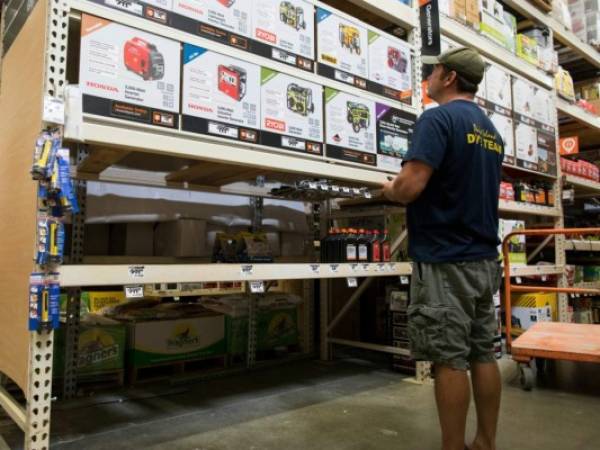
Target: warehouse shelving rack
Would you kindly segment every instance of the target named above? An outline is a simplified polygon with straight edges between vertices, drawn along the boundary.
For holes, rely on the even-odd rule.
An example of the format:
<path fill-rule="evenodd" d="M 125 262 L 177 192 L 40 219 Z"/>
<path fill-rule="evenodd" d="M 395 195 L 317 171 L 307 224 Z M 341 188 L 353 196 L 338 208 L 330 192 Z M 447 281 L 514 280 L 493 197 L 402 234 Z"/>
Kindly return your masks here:
<path fill-rule="evenodd" d="M 32 144 L 44 123 L 44 97 L 63 100 L 70 118 L 64 131 L 66 139 L 77 144 L 82 158 L 73 173 L 80 181 L 93 180 L 265 196 L 265 190 L 253 187 L 239 193 L 228 184 L 262 175 L 292 180 L 305 176 L 316 176 L 344 181 L 350 184 L 376 187 L 386 180 L 385 174 L 346 164 L 336 164 L 308 157 L 299 157 L 276 151 L 267 152 L 256 146 L 236 144 L 237 152 L 228 151 L 235 147 L 226 141 L 79 114 L 76 102 L 70 102 L 66 83 L 69 22 L 78 20 L 80 12 L 94 14 L 157 34 L 249 59 L 237 50 L 83 0 L 39 0 L 31 10 L 23 28 L 2 60 L 2 111 L 10 111 L 0 125 L 0 137 L 5 164 L 0 165 L 0 202 L 16 214 L 0 223 L 0 234 L 5 255 L 0 264 L 0 289 L 4 294 L 0 301 L 0 370 L 24 391 L 26 402 L 24 407 L 0 386 L 0 404 L 25 433 L 25 448 L 35 450 L 47 449 L 49 444 L 52 370 L 53 332 L 27 332 L 27 288 L 35 239 L 36 193 L 29 176 Z M 410 264 L 398 262 L 380 265 L 323 264 L 171 265 L 144 264 L 141 278 L 138 265 L 133 279 L 130 265 L 108 264 L 97 266 L 78 264 L 64 266 L 60 272 L 62 286 L 70 288 L 70 305 L 77 307 L 77 289 L 85 285 L 147 283 L 173 281 L 227 280 L 264 281 L 275 279 L 321 279 L 321 356 L 328 359 L 333 344 L 398 353 L 397 349 L 332 338 L 328 334 L 343 313 L 331 321 L 326 278 L 366 278 L 349 301 L 348 306 L 358 298 L 372 277 L 410 275 Z M 450 18 L 441 17 L 442 33 L 459 42 L 477 47 L 486 57 L 549 89 L 554 85 L 551 77 Z M 354 4 L 394 24 L 409 29 L 409 41 L 415 50 L 415 75 L 420 75 L 420 38 L 417 9 L 393 0 L 349 0 Z M 166 178 L 115 167 L 129 152 L 139 152 L 202 162 Z M 523 0 L 504 0 L 507 4 L 532 19 L 550 27 L 556 39 L 595 67 L 600 67 L 600 54 Z M 558 201 L 554 208 L 501 201 L 501 213 L 513 217 L 540 217 L 562 228 L 562 207 Z M 566 247 L 564 239 L 556 238 L 556 265 L 513 267 L 512 276 L 563 274 Z M 591 129 L 600 130 L 600 120 L 557 98 L 557 110 Z M 314 74 L 299 73 L 284 65 L 269 60 L 269 67 L 312 81 L 323 81 Z M 420 85 L 415 83 L 413 106 L 385 100 L 394 106 L 414 113 L 419 113 Z M 374 99 L 379 97 L 327 79 L 324 84 Z M 595 195 L 600 194 L 599 186 L 566 177 L 567 181 Z M 559 171 L 554 184 L 555 198 L 560 200 L 562 176 Z M 420 364 L 417 378 L 427 377 L 427 365 Z M 566 318 L 566 299 L 561 299 L 560 318 Z M 82 233 L 76 243 L 80 248 L 84 238 Z M 74 220 L 74 225 L 83 225 L 80 217 Z M 305 284 L 307 295 L 311 294 L 310 285 Z M 321 221 L 328 221 L 327 214 L 322 214 Z M 76 253 L 72 262 L 81 261 Z M 82 118 L 73 124 L 72 117 Z"/>

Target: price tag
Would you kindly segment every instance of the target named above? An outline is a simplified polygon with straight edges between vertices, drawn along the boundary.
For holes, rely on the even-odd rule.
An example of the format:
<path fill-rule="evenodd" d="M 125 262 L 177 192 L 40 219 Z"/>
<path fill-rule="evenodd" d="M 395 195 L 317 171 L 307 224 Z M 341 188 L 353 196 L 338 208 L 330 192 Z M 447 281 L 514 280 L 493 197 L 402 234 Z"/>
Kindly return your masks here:
<path fill-rule="evenodd" d="M 368 270 L 369 272 L 370 264 L 367 263 L 363 263 L 362 266 L 363 271 L 367 272 Z"/>
<path fill-rule="evenodd" d="M 542 275 L 541 280 L 543 281 L 541 282 L 545 282 L 547 281 L 547 277 L 546 275 Z"/>
<path fill-rule="evenodd" d="M 331 188 L 332 191 L 334 192 L 338 192 L 340 191 L 340 187 L 336 185 L 332 185 Z"/>
<path fill-rule="evenodd" d="M 359 188 L 352 188 L 352 192 L 356 195 L 360 195 L 361 192 Z"/>
<path fill-rule="evenodd" d="M 396 264 L 394 263 L 389 263 L 388 266 L 388 270 L 391 272 L 395 271 L 396 267 Z"/>
<path fill-rule="evenodd" d="M 310 189 L 317 189 L 318 186 L 316 182 L 309 182 L 308 185 Z"/>
<path fill-rule="evenodd" d="M 309 264 L 309 269 L 312 273 L 317 274 L 321 273 L 320 272 L 320 264 Z"/>
<path fill-rule="evenodd" d="M 367 199 L 371 199 L 372 197 L 372 195 L 370 191 L 369 190 L 365 190 L 364 193 L 364 197 Z"/>
<path fill-rule="evenodd" d="M 377 272 L 381 272 L 385 270 L 385 264 L 383 263 L 378 263 L 376 266 L 376 270 Z"/>
<path fill-rule="evenodd" d="M 253 271 L 253 265 L 242 265 L 241 268 L 241 274 L 247 276 L 248 276 L 252 275 Z"/>
<path fill-rule="evenodd" d="M 144 296 L 144 290 L 143 286 L 139 285 L 134 285 L 136 286 L 126 286 L 124 287 L 125 293 L 125 297 L 128 298 L 143 298 Z"/>
<path fill-rule="evenodd" d="M 516 279 L 515 280 L 517 284 L 522 284 L 522 278 L 520 277 L 516 277 Z"/>
<path fill-rule="evenodd" d="M 349 187 L 342 187 L 342 192 L 348 194 L 351 192 Z"/>
<path fill-rule="evenodd" d="M 43 115 L 43 120 L 50 123 L 64 125 L 65 121 L 65 108 L 64 101 L 60 99 L 49 96 L 44 96 Z"/>
<path fill-rule="evenodd" d="M 265 285 L 263 281 L 258 280 L 256 281 L 251 281 L 249 282 L 251 293 L 257 294 L 264 293 L 265 291 Z"/>
<path fill-rule="evenodd" d="M 331 264 L 329 265 L 331 273 L 336 273 L 338 272 L 339 264 Z"/>
<path fill-rule="evenodd" d="M 322 191 L 327 191 L 325 192 L 329 191 L 329 186 L 326 184 L 320 184 L 319 186 Z"/>
<path fill-rule="evenodd" d="M 350 267 L 352 271 L 357 271 L 359 268 L 359 264 L 355 263 L 351 263 L 353 264 L 350 264 Z"/>
<path fill-rule="evenodd" d="M 356 288 L 357 286 L 357 278 L 355 277 L 349 277 L 345 280 L 347 280 L 347 286 L 350 288 Z"/>
<path fill-rule="evenodd" d="M 145 266 L 129 266 L 128 269 L 129 276 L 132 278 L 144 278 Z"/>

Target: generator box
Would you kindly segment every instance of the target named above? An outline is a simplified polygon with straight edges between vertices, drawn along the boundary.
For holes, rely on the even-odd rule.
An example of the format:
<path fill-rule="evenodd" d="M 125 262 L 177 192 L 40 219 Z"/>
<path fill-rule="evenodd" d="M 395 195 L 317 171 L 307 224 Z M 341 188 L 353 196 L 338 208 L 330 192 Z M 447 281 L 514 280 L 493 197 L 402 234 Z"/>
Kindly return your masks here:
<path fill-rule="evenodd" d="M 545 125 L 554 125 L 556 112 L 556 108 L 554 106 L 552 96 L 550 91 L 541 87 L 533 86 L 532 112 L 533 118 L 537 121 Z"/>
<path fill-rule="evenodd" d="M 557 148 L 555 128 L 551 126 L 542 124 L 538 124 L 536 129 L 537 137 L 538 165 L 538 171 L 552 175 L 557 175 L 557 163 L 556 148 Z"/>
<path fill-rule="evenodd" d="M 402 161 L 411 145 L 414 128 L 416 121 L 416 115 L 381 103 L 376 103 L 376 110 L 377 168 L 397 174 L 400 170 Z"/>
<path fill-rule="evenodd" d="M 406 42 L 388 35 L 368 30 L 369 81 L 368 90 L 405 103 L 412 104 L 412 53 L 411 48 Z"/>
<path fill-rule="evenodd" d="M 259 142 L 260 102 L 260 66 L 213 52 L 201 47 L 185 44 L 183 51 L 183 86 L 182 109 L 182 130 L 187 131 L 254 143 Z"/>
<path fill-rule="evenodd" d="M 228 32 L 247 37 L 250 37 L 250 31 L 252 8 L 252 2 L 248 1 L 238 0 L 174 0 L 173 7 L 173 11 L 179 14 Z"/>
<path fill-rule="evenodd" d="M 512 313 L 512 324 L 516 331 L 521 330 L 526 330 L 532 325 L 541 321 L 558 321 L 558 302 L 556 293 L 535 293 L 513 294 L 511 299 Z"/>
<path fill-rule="evenodd" d="M 526 169 L 537 171 L 538 169 L 538 151 L 537 132 L 534 126 L 519 121 L 515 121 L 515 142 L 517 165 Z"/>
<path fill-rule="evenodd" d="M 504 144 L 504 158 L 503 162 L 506 164 L 513 165 L 515 164 L 515 132 L 513 118 L 506 115 L 495 111 L 487 111 L 488 115 L 501 137 Z"/>
<path fill-rule="evenodd" d="M 355 96 L 332 88 L 325 87 L 326 153 L 328 158 L 376 167 L 377 163 L 376 134 L 376 110 L 374 101 Z"/>
<path fill-rule="evenodd" d="M 223 315 L 210 312 L 198 317 L 193 317 L 171 320 L 138 321 L 128 324 L 127 364 L 131 367 L 145 367 L 167 362 L 198 359 L 225 354 L 226 350 L 225 329 L 225 320 Z"/>
<path fill-rule="evenodd" d="M 512 82 L 512 86 L 513 108 L 515 113 L 531 118 L 533 118 L 533 110 L 534 86 L 528 82 L 521 78 L 513 77 Z"/>
<path fill-rule="evenodd" d="M 368 71 L 368 32 L 366 27 L 359 21 L 342 16 L 327 9 L 318 7 L 316 12 L 317 34 L 317 73 L 328 78 L 366 89 L 367 85 Z"/>
<path fill-rule="evenodd" d="M 83 95 L 83 112 L 98 115 L 122 119 L 171 128 L 178 128 L 180 76 L 180 46 L 178 42 L 82 13 L 79 81 Z"/>
<path fill-rule="evenodd" d="M 512 265 L 527 265 L 526 250 L 526 237 L 523 235 L 516 235 L 511 237 L 508 246 L 509 256 L 509 260 Z M 521 220 L 501 219 L 499 221 L 499 238 L 501 242 L 508 234 L 525 229 L 525 222 Z M 502 246 L 500 245 L 498 249 L 500 254 L 502 254 Z"/>
<path fill-rule="evenodd" d="M 323 90 L 322 86 L 263 67 L 261 73 L 261 144 L 313 155 L 323 155 Z"/>
<path fill-rule="evenodd" d="M 315 8 L 313 4 L 304 0 L 254 0 L 253 5 L 252 38 L 257 42 L 264 44 L 267 50 L 263 55 L 281 62 L 291 64 L 308 71 L 313 71 L 315 55 Z"/>
<path fill-rule="evenodd" d="M 502 107 L 508 110 L 512 110 L 511 81 L 511 77 L 509 73 L 500 67 L 494 64 L 489 64 L 486 69 L 485 76 L 486 94 L 486 98 L 489 102 Z"/>

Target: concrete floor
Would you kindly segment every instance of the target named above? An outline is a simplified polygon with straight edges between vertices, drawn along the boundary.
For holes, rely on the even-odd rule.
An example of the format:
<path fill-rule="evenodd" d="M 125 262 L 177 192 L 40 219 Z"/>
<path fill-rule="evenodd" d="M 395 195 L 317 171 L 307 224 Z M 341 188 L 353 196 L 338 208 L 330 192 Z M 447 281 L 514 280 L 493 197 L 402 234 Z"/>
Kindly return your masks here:
<path fill-rule="evenodd" d="M 63 450 L 138 449 L 201 450 L 350 449 L 439 450 L 439 434 L 431 386 L 419 386 L 404 380 L 402 376 L 372 364 L 353 360 L 332 363 L 300 362 L 278 368 L 186 386 L 157 386 L 92 397 L 54 406 L 52 449 Z M 528 393 L 521 390 L 515 380 L 505 382 L 497 450 L 590 450 L 600 448 L 600 372 L 597 366 L 559 364 L 551 381 Z M 0 432 L 13 449 L 21 448 L 22 436 L 13 426 L 0 426 Z M 471 411 L 469 433 L 473 433 L 474 415 Z"/>

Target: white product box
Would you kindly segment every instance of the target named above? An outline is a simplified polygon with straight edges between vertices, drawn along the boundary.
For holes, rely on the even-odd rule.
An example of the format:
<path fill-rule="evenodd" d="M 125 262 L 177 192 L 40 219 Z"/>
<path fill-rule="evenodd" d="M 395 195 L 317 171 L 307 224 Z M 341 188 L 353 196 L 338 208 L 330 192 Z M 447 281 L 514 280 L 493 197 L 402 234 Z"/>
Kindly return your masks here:
<path fill-rule="evenodd" d="M 412 89 L 412 64 L 411 49 L 409 45 L 399 39 L 369 31 L 369 45 L 368 49 L 369 61 L 369 79 L 374 82 L 398 91 L 408 91 Z"/>
<path fill-rule="evenodd" d="M 177 42 L 83 13 L 81 24 L 81 52 L 79 77 L 82 94 L 93 97 L 88 102 L 84 97 L 84 110 L 93 102 L 95 111 L 102 109 L 107 115 L 172 127 L 178 126 L 176 118 L 173 114 L 162 114 L 151 109 L 179 113 L 180 65 L 181 45 Z M 102 99 L 112 101 L 105 106 Z"/>
<path fill-rule="evenodd" d="M 416 115 L 380 103 L 376 103 L 376 110 L 377 152 L 377 167 L 382 170 L 396 173 L 400 171 L 402 160 L 408 151 L 416 119 Z"/>
<path fill-rule="evenodd" d="M 325 110 L 327 155 L 334 158 L 372 165 L 376 165 L 376 113 L 375 102 L 326 87 L 325 92 Z M 343 150 L 356 150 L 356 153 L 342 154 Z M 335 151 L 334 146 L 340 151 Z"/>
<path fill-rule="evenodd" d="M 526 81 L 520 78 L 513 77 L 512 88 L 513 104 L 513 108 L 516 113 L 533 118 L 533 104 L 534 90 L 532 85 Z"/>
<path fill-rule="evenodd" d="M 504 143 L 504 153 L 505 155 L 504 160 L 506 163 L 513 164 L 515 156 L 515 148 L 514 123 L 512 118 L 506 116 L 495 112 L 490 112 L 489 115 L 490 119 L 499 133 Z"/>
<path fill-rule="evenodd" d="M 535 128 L 525 124 L 517 122 L 515 125 L 515 139 L 516 155 L 517 159 L 533 164 L 537 164 L 538 159 L 537 146 L 537 134 Z"/>
<path fill-rule="evenodd" d="M 322 154 L 322 144 L 310 152 L 305 140 L 315 141 L 319 143 L 323 142 L 323 91 L 322 86 L 262 67 L 261 72 L 261 130 L 279 135 L 290 136 L 295 139 L 281 139 L 281 147 L 318 154 Z"/>
<path fill-rule="evenodd" d="M 368 78 L 368 35 L 367 28 L 361 25 L 356 21 L 351 21 L 323 8 L 318 7 L 316 15 L 317 25 L 317 36 L 318 62 L 342 71 L 365 78 Z M 342 74 L 336 74 L 339 78 Z"/>
<path fill-rule="evenodd" d="M 533 118 L 542 123 L 547 125 L 551 125 L 553 123 L 551 114 L 553 109 L 550 109 L 551 101 L 551 95 L 549 91 L 539 87 L 535 86 L 533 88 L 534 92 L 533 101 L 532 100 Z"/>
<path fill-rule="evenodd" d="M 254 0 L 252 9 L 253 16 L 251 37 L 256 40 L 297 55 L 314 60 L 315 34 L 314 5 L 304 0 L 281 1 L 277 0 Z"/>
<path fill-rule="evenodd" d="M 513 326 L 514 329 L 527 330 L 533 325 L 539 322 L 552 322 L 552 311 L 550 305 L 537 308 L 521 307 L 512 307 L 511 311 Z"/>
<path fill-rule="evenodd" d="M 175 0 L 139 0 L 140 2 L 148 4 L 164 10 L 171 11 L 173 8 L 173 1 Z"/>
<path fill-rule="evenodd" d="M 486 96 L 487 100 L 493 103 L 509 110 L 512 110 L 511 85 L 511 78 L 510 74 L 498 66 L 493 64 L 489 64 L 485 74 Z"/>
<path fill-rule="evenodd" d="M 224 30 L 244 36 L 250 36 L 251 15 L 252 9 L 252 2 L 247 0 L 173 0 L 173 11 L 201 22 L 209 24 Z"/>
<path fill-rule="evenodd" d="M 260 118 L 260 66 L 243 61 L 210 51 L 204 48 L 184 44 L 183 69 L 183 85 L 182 114 L 204 119 L 205 127 L 202 132 L 238 139 L 237 130 L 226 127 L 219 127 L 219 123 L 258 129 Z M 252 141 L 256 139 L 246 139 Z"/>

